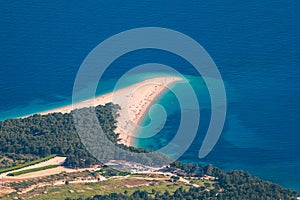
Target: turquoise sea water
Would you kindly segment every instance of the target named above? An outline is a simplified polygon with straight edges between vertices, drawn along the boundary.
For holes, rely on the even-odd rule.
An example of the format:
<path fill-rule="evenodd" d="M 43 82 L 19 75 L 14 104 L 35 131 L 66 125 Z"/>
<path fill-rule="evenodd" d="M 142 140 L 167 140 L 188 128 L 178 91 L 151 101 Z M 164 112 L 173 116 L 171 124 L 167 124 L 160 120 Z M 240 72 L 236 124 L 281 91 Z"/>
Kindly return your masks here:
<path fill-rule="evenodd" d="M 300 35 L 299 2 L 295 0 L 277 0 L 264 2 L 256 0 L 234 1 L 213 1 L 167 1 L 125 2 L 121 1 L 97 2 L 76 1 L 71 3 L 67 2 L 2 2 L 0 16 L 1 29 L 0 34 L 0 120 L 16 117 L 65 105 L 71 103 L 73 84 L 78 70 L 83 60 L 93 48 L 108 37 L 125 30 L 138 27 L 153 26 L 170 28 L 184 33 L 198 41 L 209 53 L 216 63 L 225 83 L 228 101 L 228 111 L 225 127 L 220 139 L 211 153 L 204 159 L 198 160 L 198 151 L 209 122 L 210 110 L 207 89 L 198 74 L 188 62 L 173 54 L 153 49 L 139 50 L 123 55 L 112 64 L 101 79 L 103 84 L 98 88 L 97 94 L 102 94 L 112 90 L 116 82 L 125 72 L 133 67 L 147 63 L 161 63 L 172 67 L 184 74 L 193 86 L 201 102 L 201 115 L 200 128 L 194 142 L 180 160 L 187 162 L 211 163 L 226 170 L 233 169 L 242 169 L 260 177 L 299 190 L 300 170 L 300 133 L 299 128 L 300 114 L 300 85 L 299 80 L 300 76 L 299 59 Z M 172 92 L 168 92 L 156 101 L 164 106 L 169 114 L 163 130 L 153 138 L 136 141 L 137 146 L 156 149 L 167 144 L 176 132 L 180 118 L 178 103 Z M 120 85 L 125 86 L 151 76 L 143 74 L 130 77 Z M 150 122 L 147 116 L 143 122 Z M 179 83 L 173 87 L 180 87 Z"/>

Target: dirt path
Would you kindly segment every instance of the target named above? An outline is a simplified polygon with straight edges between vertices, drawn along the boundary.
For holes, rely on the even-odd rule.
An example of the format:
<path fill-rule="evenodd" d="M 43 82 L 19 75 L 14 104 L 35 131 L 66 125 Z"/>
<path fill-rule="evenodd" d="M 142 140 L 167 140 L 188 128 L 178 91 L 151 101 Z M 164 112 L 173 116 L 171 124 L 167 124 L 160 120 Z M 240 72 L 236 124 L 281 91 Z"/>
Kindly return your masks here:
<path fill-rule="evenodd" d="M 29 173 L 17 176 L 7 176 L 7 174 L 20 171 L 29 169 L 42 167 L 52 165 L 62 165 L 64 162 L 66 158 L 67 157 L 61 157 L 57 156 L 57 157 L 51 159 L 47 161 L 36 164 L 31 166 L 25 167 L 24 168 L 8 172 L 1 174 L 0 177 L 2 183 L 9 182 L 21 181 L 24 180 L 36 178 L 47 176 L 55 174 L 58 174 L 62 172 L 73 172 L 82 171 L 86 169 L 72 169 L 61 166 L 54 168 L 40 171 L 36 172 Z"/>
<path fill-rule="evenodd" d="M 0 186 L 0 197 L 3 195 L 9 194 L 13 192 L 15 192 L 15 190 L 4 186 Z"/>

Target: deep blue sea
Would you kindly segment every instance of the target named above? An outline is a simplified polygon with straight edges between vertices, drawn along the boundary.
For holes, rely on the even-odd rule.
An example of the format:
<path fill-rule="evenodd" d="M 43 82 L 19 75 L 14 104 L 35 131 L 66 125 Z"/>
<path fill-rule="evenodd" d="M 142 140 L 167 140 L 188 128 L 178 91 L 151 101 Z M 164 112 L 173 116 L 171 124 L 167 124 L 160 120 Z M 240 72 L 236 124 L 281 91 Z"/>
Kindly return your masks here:
<path fill-rule="evenodd" d="M 45 2 L 31 1 L 22 2 L 12 1 L 2 1 L 0 8 L 0 119 L 21 116 L 71 103 L 72 91 L 76 74 L 83 60 L 94 47 L 107 38 L 127 29 L 150 26 L 170 28 L 181 32 L 193 38 L 203 46 L 215 61 L 223 78 L 226 87 L 228 106 L 226 124 L 220 139 L 211 153 L 205 159 L 199 160 L 198 154 L 210 113 L 205 84 L 190 64 L 174 54 L 157 50 L 140 50 L 123 55 L 113 63 L 103 76 L 104 85 L 98 89 L 98 94 L 110 91 L 120 76 L 133 67 L 145 63 L 160 63 L 170 66 L 184 74 L 194 87 L 202 102 L 200 127 L 197 137 L 186 153 L 181 157 L 181 161 L 192 162 L 211 163 L 225 170 L 241 169 L 260 177 L 300 191 L 300 104 L 300 2 L 296 0 L 280 0 L 266 1 L 252 0 L 168 1 L 155 1 L 51 1 Z M 166 107 L 169 116 L 163 130 L 152 138 L 135 142 L 141 147 L 156 149 L 166 144 L 173 137 L 180 119 L 178 104 L 173 94 L 169 92 L 156 101 Z M 135 76 L 132 81 L 138 81 L 142 76 Z"/>

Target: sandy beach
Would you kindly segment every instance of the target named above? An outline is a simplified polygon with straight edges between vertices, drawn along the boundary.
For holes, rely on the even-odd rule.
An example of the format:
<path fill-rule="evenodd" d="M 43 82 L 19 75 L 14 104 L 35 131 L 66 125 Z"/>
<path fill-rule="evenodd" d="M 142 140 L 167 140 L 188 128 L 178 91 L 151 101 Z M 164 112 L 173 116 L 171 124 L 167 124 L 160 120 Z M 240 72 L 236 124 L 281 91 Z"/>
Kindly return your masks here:
<path fill-rule="evenodd" d="M 115 132 L 120 134 L 119 136 L 120 140 L 119 143 L 129 146 L 133 145 L 132 137 L 136 129 L 139 122 L 153 101 L 167 88 L 172 84 L 178 81 L 184 80 L 180 77 L 170 76 L 166 76 L 164 77 L 160 77 L 148 79 L 143 81 L 119 90 L 84 101 L 66 106 L 54 109 L 39 113 L 39 114 L 43 115 L 51 113 L 59 112 L 64 113 L 68 113 L 75 109 L 86 107 L 101 105 L 111 102 L 115 103 L 120 105 L 121 109 L 119 112 L 120 115 L 117 120 L 117 127 Z"/>

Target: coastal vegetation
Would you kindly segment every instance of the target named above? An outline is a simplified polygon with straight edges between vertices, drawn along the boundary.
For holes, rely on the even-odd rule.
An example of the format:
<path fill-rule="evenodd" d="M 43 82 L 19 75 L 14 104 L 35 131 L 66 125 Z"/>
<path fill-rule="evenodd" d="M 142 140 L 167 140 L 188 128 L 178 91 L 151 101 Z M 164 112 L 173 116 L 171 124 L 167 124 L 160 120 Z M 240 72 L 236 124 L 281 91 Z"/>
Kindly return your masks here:
<path fill-rule="evenodd" d="M 0 152 L 21 155 L 33 155 L 39 158 L 45 157 L 54 154 L 68 157 L 67 165 L 75 167 L 83 167 L 91 164 L 97 161 L 85 150 L 85 149 L 76 133 L 75 129 L 72 125 L 72 119 L 70 114 L 52 113 L 54 114 L 43 115 L 35 115 L 21 119 L 10 119 L 0 122 Z M 85 159 L 80 161 L 80 157 Z"/>
<path fill-rule="evenodd" d="M 34 115 L 26 118 L 18 119 L 10 119 L 0 122 L 0 153 L 14 155 L 16 159 L 20 158 L 16 155 L 32 155 L 33 159 L 46 157 L 49 158 L 53 157 L 53 154 L 67 157 L 66 162 L 63 164 L 68 167 L 85 167 L 97 163 L 97 161 L 85 148 L 76 132 L 71 114 L 51 113 L 53 114 L 41 115 Z M 115 125 L 116 121 L 114 115 L 116 115 L 119 108 L 117 105 L 109 104 L 95 107 L 100 124 L 103 124 L 102 128 L 110 140 L 117 142 L 117 134 L 114 134 Z M 2 170 L 1 173 L 21 168 L 36 163 L 36 161 L 33 161 L 34 163 L 23 164 Z"/>

